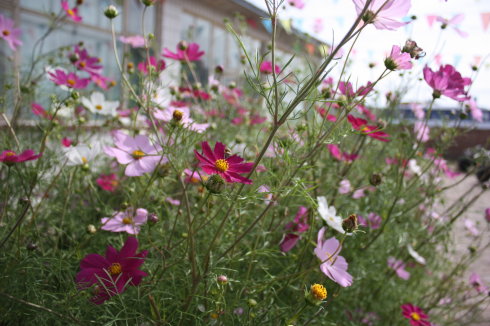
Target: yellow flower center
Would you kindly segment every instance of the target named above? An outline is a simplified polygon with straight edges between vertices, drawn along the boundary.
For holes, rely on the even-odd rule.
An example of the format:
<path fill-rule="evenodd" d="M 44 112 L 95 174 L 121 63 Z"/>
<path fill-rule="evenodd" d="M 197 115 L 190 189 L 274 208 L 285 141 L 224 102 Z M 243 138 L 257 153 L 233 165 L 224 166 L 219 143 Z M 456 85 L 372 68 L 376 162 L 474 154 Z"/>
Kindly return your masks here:
<path fill-rule="evenodd" d="M 98 104 L 99 105 L 95 105 L 95 109 L 100 111 L 100 109 L 101 111 L 103 107 L 101 106 L 103 105 Z"/>
<path fill-rule="evenodd" d="M 139 150 L 134 150 L 136 151 L 133 151 L 132 155 L 134 159 L 140 159 L 145 156 L 145 153 Z"/>
<path fill-rule="evenodd" d="M 68 79 L 67 82 L 72 88 L 76 83 L 75 80 L 71 79 Z"/>
<path fill-rule="evenodd" d="M 83 164 L 87 164 L 88 162 L 87 158 L 83 156 L 81 157 Z"/>
<path fill-rule="evenodd" d="M 74 11 L 72 9 L 68 9 L 67 12 L 68 15 L 73 16 L 75 15 Z"/>
<path fill-rule="evenodd" d="M 173 119 L 176 121 L 178 121 L 182 120 L 183 116 L 183 112 L 179 110 L 175 110 L 173 113 Z"/>
<path fill-rule="evenodd" d="M 215 167 L 221 172 L 226 172 L 229 168 L 229 163 L 224 159 L 218 159 L 215 163 Z"/>
<path fill-rule="evenodd" d="M 418 321 L 422 319 L 421 318 L 419 314 L 415 312 L 412 312 L 410 315 L 410 316 L 414 321 Z"/>
<path fill-rule="evenodd" d="M 132 219 L 128 217 L 124 217 L 126 218 L 123 218 L 122 222 L 127 225 L 132 224 Z"/>
<path fill-rule="evenodd" d="M 2 32 L 3 36 L 9 36 L 10 35 L 10 31 L 8 30 L 3 30 Z"/>
<path fill-rule="evenodd" d="M 111 275 L 118 275 L 122 273 L 122 268 L 121 264 L 117 263 L 114 263 L 109 266 L 108 270 Z"/>
<path fill-rule="evenodd" d="M 311 286 L 310 291 L 313 297 L 318 300 L 323 300 L 327 298 L 327 291 L 323 285 L 319 284 L 315 284 Z"/>
<path fill-rule="evenodd" d="M 366 126 L 364 126 L 361 128 L 361 132 L 365 133 L 369 133 L 370 131 L 368 127 Z"/>
<path fill-rule="evenodd" d="M 16 153 L 12 151 L 8 152 L 6 154 L 7 157 L 16 156 Z"/>
<path fill-rule="evenodd" d="M 86 62 L 85 61 L 81 61 L 79 64 L 80 67 L 82 68 L 86 67 Z"/>

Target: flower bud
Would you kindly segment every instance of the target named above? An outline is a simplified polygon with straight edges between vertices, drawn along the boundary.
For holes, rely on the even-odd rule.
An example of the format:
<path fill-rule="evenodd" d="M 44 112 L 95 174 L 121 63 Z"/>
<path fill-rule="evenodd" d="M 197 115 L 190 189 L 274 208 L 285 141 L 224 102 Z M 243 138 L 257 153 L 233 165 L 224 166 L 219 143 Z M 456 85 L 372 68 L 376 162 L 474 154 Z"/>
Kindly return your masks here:
<path fill-rule="evenodd" d="M 234 82 L 230 82 L 228 86 L 229 89 L 235 89 L 236 87 L 236 83 Z"/>
<path fill-rule="evenodd" d="M 183 51 L 185 51 L 188 47 L 188 43 L 185 41 L 180 41 L 177 46 L 177 48 Z"/>
<path fill-rule="evenodd" d="M 84 0 L 77 0 L 76 2 L 76 6 L 79 6 L 83 4 L 84 2 Z"/>
<path fill-rule="evenodd" d="M 179 110 L 174 110 L 172 116 L 172 117 L 175 122 L 178 122 L 182 120 L 183 116 L 183 112 Z"/>
<path fill-rule="evenodd" d="M 224 71 L 224 67 L 221 65 L 217 65 L 214 70 L 216 74 L 222 74 Z"/>
<path fill-rule="evenodd" d="M 224 190 L 225 186 L 225 182 L 223 178 L 218 174 L 214 174 L 209 177 L 209 178 L 206 183 L 205 186 L 208 191 L 213 194 L 218 194 L 222 192 Z"/>
<path fill-rule="evenodd" d="M 28 244 L 27 242 L 26 248 L 27 250 L 32 251 L 36 250 L 38 247 L 38 245 L 37 244 L 33 242 L 29 242 Z"/>
<path fill-rule="evenodd" d="M 148 216 L 148 222 L 152 224 L 154 224 L 158 223 L 159 219 L 157 215 L 158 214 L 152 213 L 151 212 Z"/>
<path fill-rule="evenodd" d="M 351 233 L 356 231 L 358 227 L 358 223 L 357 216 L 356 214 L 351 214 L 348 218 L 344 219 L 342 223 L 342 227 L 346 232 Z"/>
<path fill-rule="evenodd" d="M 442 94 L 441 93 L 439 90 L 434 90 L 432 95 L 433 97 L 433 99 L 437 99 L 441 97 Z"/>
<path fill-rule="evenodd" d="M 87 233 L 90 234 L 95 234 L 97 231 L 96 227 L 92 224 L 89 224 L 86 228 Z"/>
<path fill-rule="evenodd" d="M 72 53 L 71 55 L 70 53 L 69 59 L 72 64 L 76 62 L 80 59 L 78 54 L 76 53 Z"/>
<path fill-rule="evenodd" d="M 376 186 L 380 185 L 382 181 L 382 175 L 379 173 L 373 173 L 370 177 L 370 179 L 369 180 L 371 185 Z"/>
<path fill-rule="evenodd" d="M 252 308 L 256 306 L 257 305 L 257 301 L 253 299 L 249 299 L 247 302 L 248 306 Z"/>
<path fill-rule="evenodd" d="M 81 97 L 80 96 L 79 92 L 75 91 L 74 90 L 71 94 L 71 98 L 75 100 L 77 100 Z"/>
<path fill-rule="evenodd" d="M 415 41 L 408 39 L 403 47 L 401 52 L 404 53 L 409 53 L 411 57 L 411 58 L 418 59 L 425 56 L 425 53 L 422 48 L 418 47 L 417 43 Z"/>
<path fill-rule="evenodd" d="M 221 284 L 225 284 L 228 283 L 228 278 L 224 275 L 219 275 L 217 278 L 217 282 Z"/>
<path fill-rule="evenodd" d="M 112 19 L 113 19 L 119 15 L 118 11 L 116 7 L 112 5 L 110 5 L 105 9 L 104 14 L 107 18 Z"/>
<path fill-rule="evenodd" d="M 389 70 L 393 71 L 397 69 L 398 67 L 397 63 L 390 57 L 387 57 L 384 62 L 386 68 Z"/>
<path fill-rule="evenodd" d="M 141 2 L 146 6 L 148 7 L 153 5 L 154 4 L 156 0 L 142 0 Z"/>
<path fill-rule="evenodd" d="M 307 292 L 305 298 L 310 304 L 317 305 L 321 304 L 323 300 L 327 299 L 327 291 L 323 285 L 319 284 L 314 284 L 310 287 L 310 291 Z"/>

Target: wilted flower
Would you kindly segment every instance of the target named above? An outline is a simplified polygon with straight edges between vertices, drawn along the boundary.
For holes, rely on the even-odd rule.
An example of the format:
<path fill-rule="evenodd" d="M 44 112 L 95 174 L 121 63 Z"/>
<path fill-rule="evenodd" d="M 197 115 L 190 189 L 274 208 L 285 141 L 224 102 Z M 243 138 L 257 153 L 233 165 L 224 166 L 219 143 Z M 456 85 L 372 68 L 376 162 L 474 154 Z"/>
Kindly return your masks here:
<path fill-rule="evenodd" d="M 101 219 L 101 223 L 103 224 L 101 228 L 103 230 L 114 232 L 126 232 L 130 234 L 138 234 L 140 231 L 140 226 L 146 223 L 148 216 L 148 210 L 141 208 L 136 209 L 128 208 L 126 211 L 118 212 L 111 217 L 105 217 Z"/>
<path fill-rule="evenodd" d="M 422 48 L 418 47 L 417 43 L 415 41 L 408 39 L 405 44 L 403 48 L 402 47 L 402 52 L 410 54 L 411 58 L 415 59 L 416 60 L 426 55 Z"/>
<path fill-rule="evenodd" d="M 315 255 L 320 259 L 321 263 L 320 268 L 323 273 L 332 280 L 340 285 L 340 286 L 345 287 L 352 285 L 353 280 L 351 275 L 347 272 L 348 264 L 345 259 L 345 258 L 339 255 L 342 248 L 340 242 L 334 237 L 323 241 L 324 233 L 327 228 L 322 227 L 318 234 L 317 241 L 317 245 L 314 251 Z"/>
<path fill-rule="evenodd" d="M 111 246 L 108 246 L 104 257 L 98 254 L 88 254 L 80 263 L 80 271 L 76 276 L 76 281 L 80 289 L 87 289 L 94 285 L 94 295 L 90 300 L 96 304 L 100 304 L 117 294 L 125 291 L 127 285 L 131 286 L 135 286 L 139 285 L 143 277 L 147 276 L 147 273 L 139 269 L 144 262 L 144 260 L 147 255 L 147 250 L 136 253 L 138 246 L 138 242 L 136 238 L 132 237 L 128 237 L 122 249 L 118 251 Z"/>

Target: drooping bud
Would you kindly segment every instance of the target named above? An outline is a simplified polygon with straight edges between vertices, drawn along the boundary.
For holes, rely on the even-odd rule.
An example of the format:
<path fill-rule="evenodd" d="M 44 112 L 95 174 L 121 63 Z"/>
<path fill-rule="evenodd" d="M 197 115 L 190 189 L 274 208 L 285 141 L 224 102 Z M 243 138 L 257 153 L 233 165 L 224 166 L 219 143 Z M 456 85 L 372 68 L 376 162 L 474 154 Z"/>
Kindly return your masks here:
<path fill-rule="evenodd" d="M 112 5 L 110 5 L 105 9 L 104 14 L 105 16 L 110 19 L 113 19 L 119 15 L 118 11 L 116 7 Z"/>
<path fill-rule="evenodd" d="M 209 178 L 206 183 L 205 186 L 208 191 L 213 194 L 218 194 L 222 192 L 224 190 L 225 186 L 225 180 L 218 174 L 214 174 L 209 177 Z"/>
<path fill-rule="evenodd" d="M 323 285 L 319 284 L 313 284 L 310 288 L 310 289 L 306 294 L 305 298 L 307 302 L 314 305 L 318 305 L 322 303 L 322 301 L 326 299 L 327 297 L 327 291 Z"/>
<path fill-rule="evenodd" d="M 351 233 L 357 230 L 358 226 L 358 222 L 357 215 L 355 214 L 351 214 L 348 218 L 344 219 L 342 223 L 342 227 L 346 232 Z"/>
<path fill-rule="evenodd" d="M 370 179 L 369 180 L 371 185 L 376 186 L 380 185 L 382 181 L 382 175 L 379 173 L 373 173 L 370 177 Z"/>

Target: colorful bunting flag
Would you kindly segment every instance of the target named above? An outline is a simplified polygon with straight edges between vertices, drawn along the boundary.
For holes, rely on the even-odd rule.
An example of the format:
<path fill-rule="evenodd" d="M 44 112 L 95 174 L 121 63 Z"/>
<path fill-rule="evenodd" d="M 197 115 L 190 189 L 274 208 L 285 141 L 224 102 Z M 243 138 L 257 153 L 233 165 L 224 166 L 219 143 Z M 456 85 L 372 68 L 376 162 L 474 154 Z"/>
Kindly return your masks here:
<path fill-rule="evenodd" d="M 314 44 L 310 43 L 306 43 L 305 45 L 305 49 L 309 55 L 313 55 L 315 51 L 315 47 Z"/>
<path fill-rule="evenodd" d="M 263 18 L 262 23 L 264 27 L 267 31 L 267 32 L 272 33 L 272 23 L 270 19 L 264 19 Z"/>
<path fill-rule="evenodd" d="M 289 17 L 288 19 L 281 19 L 279 20 L 285 31 L 289 34 L 291 34 L 292 30 L 292 21 Z"/>
<path fill-rule="evenodd" d="M 426 16 L 429 27 L 432 27 L 437 17 L 436 15 L 428 15 Z"/>
<path fill-rule="evenodd" d="M 484 12 L 486 13 L 481 13 L 481 18 L 484 32 L 485 30 L 486 32 L 488 28 L 490 23 L 490 12 Z"/>

